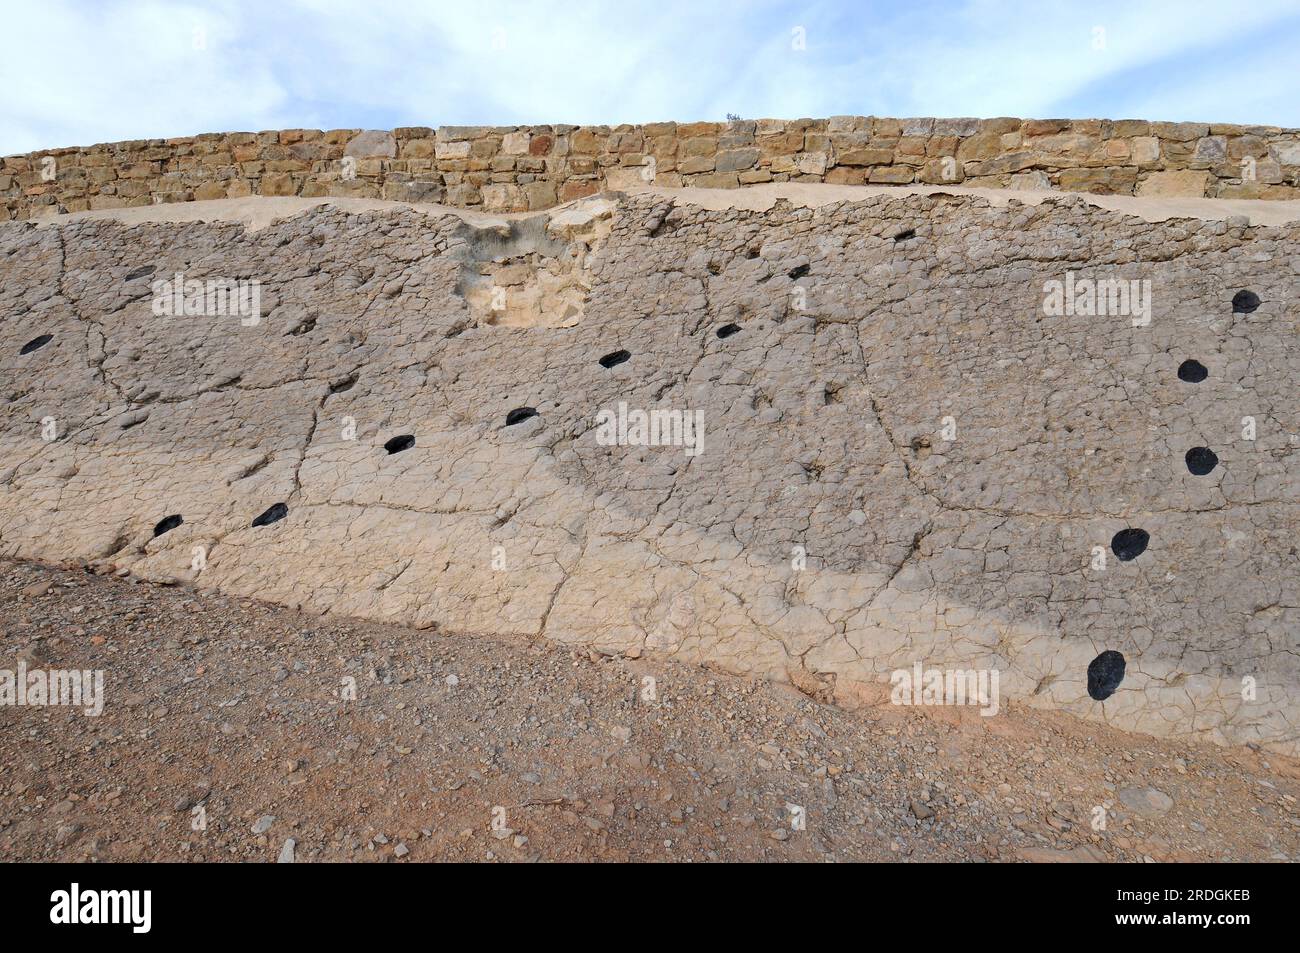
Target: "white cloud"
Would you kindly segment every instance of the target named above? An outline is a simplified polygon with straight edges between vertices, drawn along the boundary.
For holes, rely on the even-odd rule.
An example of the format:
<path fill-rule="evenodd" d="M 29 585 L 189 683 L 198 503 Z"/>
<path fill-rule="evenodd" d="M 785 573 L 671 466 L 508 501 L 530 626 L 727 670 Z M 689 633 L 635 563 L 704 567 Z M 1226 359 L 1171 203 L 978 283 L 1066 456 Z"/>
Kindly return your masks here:
<path fill-rule="evenodd" d="M 1292 0 L 1257 0 L 1251 4 L 1099 2 L 1075 6 L 970 0 L 963 4 L 702 2 L 698 0 L 459 3 L 226 0 L 178 5 L 147 0 L 45 0 L 12 6 L 6 12 L 7 55 L 0 60 L 0 84 L 11 93 L 0 107 L 0 154 L 118 139 L 302 126 L 372 126 L 721 119 L 727 111 L 749 116 L 820 116 L 829 114 L 1027 116 L 1091 115 L 1300 124 L 1291 56 L 1300 27 Z M 806 30 L 806 50 L 792 49 L 791 30 Z M 1104 49 L 1093 48 L 1095 27 L 1104 28 Z"/>

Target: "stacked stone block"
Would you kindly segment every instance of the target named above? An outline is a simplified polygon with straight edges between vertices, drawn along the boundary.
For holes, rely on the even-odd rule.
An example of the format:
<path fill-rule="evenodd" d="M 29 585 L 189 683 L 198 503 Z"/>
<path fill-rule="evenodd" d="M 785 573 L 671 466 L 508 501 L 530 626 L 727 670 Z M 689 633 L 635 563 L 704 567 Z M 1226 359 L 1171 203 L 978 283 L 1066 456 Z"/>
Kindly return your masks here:
<path fill-rule="evenodd" d="M 1266 126 L 1124 120 L 910 119 L 840 116 L 827 119 L 757 120 L 607 126 L 403 127 L 388 132 L 351 129 L 219 133 L 48 150 L 0 159 L 0 222 L 87 210 L 250 196 L 347 196 L 443 204 L 499 212 L 538 210 L 608 189 L 624 190 L 645 184 L 669 187 L 730 188 L 769 182 L 823 182 L 835 184 L 958 185 L 1124 194 L 1284 200 L 1300 198 L 1300 130 Z"/>

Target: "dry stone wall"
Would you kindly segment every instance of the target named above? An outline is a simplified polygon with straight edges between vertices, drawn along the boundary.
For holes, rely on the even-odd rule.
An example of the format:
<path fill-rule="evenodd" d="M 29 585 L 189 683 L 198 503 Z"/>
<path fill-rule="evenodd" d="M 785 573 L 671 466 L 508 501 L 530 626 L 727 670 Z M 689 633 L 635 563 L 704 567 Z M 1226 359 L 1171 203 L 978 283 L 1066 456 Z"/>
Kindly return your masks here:
<path fill-rule="evenodd" d="M 299 130 L 215 134 L 49 150 L 0 160 L 0 220 L 29 218 L 65 212 L 245 196 L 352 196 L 512 211 L 540 210 L 601 191 L 645 183 L 666 187 L 732 188 L 756 183 L 794 181 L 846 184 L 946 184 L 1124 194 L 1280 199 L 1300 198 L 1300 131 L 1275 127 L 1128 120 L 902 119 L 846 116 L 818 119 L 577 126 L 399 128 L 393 131 Z"/>
<path fill-rule="evenodd" d="M 407 209 L 351 214 L 324 206 L 253 233 L 236 224 L 5 223 L 0 235 L 0 554 L 48 559 L 85 558 L 102 567 L 336 613 L 395 621 L 453 636 L 488 631 L 611 653 L 648 653 L 786 681 L 817 697 L 852 704 L 887 699 L 895 671 L 931 667 L 999 673 L 1002 700 L 1060 708 L 1135 730 L 1297 750 L 1300 611 L 1300 406 L 1297 395 L 1300 228 L 1184 220 L 1150 223 L 1064 197 L 1033 206 L 954 196 L 880 196 L 819 207 L 716 211 L 645 194 L 596 198 L 559 212 L 481 225 Z M 257 321 L 237 309 L 173 307 L 176 275 L 184 281 L 258 281 Z"/>

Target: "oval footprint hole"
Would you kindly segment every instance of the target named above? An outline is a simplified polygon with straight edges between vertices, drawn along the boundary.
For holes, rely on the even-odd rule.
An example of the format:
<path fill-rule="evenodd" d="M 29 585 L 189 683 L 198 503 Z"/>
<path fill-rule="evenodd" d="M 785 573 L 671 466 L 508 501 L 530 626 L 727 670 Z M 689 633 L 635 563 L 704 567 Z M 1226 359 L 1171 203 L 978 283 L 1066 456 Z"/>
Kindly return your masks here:
<path fill-rule="evenodd" d="M 1212 472 L 1219 462 L 1217 455 L 1209 447 L 1195 447 L 1186 452 L 1185 461 L 1189 472 L 1197 476 L 1203 476 Z"/>
<path fill-rule="evenodd" d="M 1205 366 L 1198 361 L 1193 359 L 1189 359 L 1182 362 L 1178 368 L 1177 375 L 1180 380 L 1191 383 L 1199 383 L 1206 379 L 1208 375 L 1208 371 Z"/>
<path fill-rule="evenodd" d="M 403 434 L 392 438 L 385 442 L 384 447 L 388 454 L 394 454 L 410 448 L 414 445 L 415 439 L 413 435 Z"/>
<path fill-rule="evenodd" d="M 252 527 L 258 527 L 268 525 L 279 521 L 286 517 L 288 512 L 287 504 L 280 502 L 273 505 L 252 521 Z"/>
<path fill-rule="evenodd" d="M 166 517 L 157 523 L 154 528 L 153 535 L 155 538 L 164 534 L 178 527 L 183 524 L 183 517 L 179 514 L 174 514 Z"/>
<path fill-rule="evenodd" d="M 20 355 L 25 355 L 35 351 L 43 347 L 51 341 L 53 336 L 52 334 L 43 334 L 23 345 L 19 352 Z"/>
<path fill-rule="evenodd" d="M 1130 561 L 1143 553 L 1148 545 L 1150 536 L 1147 531 L 1135 528 L 1127 528 L 1115 534 L 1112 540 L 1111 547 L 1116 557 L 1122 561 Z"/>
<path fill-rule="evenodd" d="M 606 355 L 599 359 L 599 364 L 603 367 L 608 369 L 623 363 L 630 359 L 631 355 L 629 351 L 625 350 L 617 350 Z"/>
<path fill-rule="evenodd" d="M 1258 295 L 1251 291 L 1243 289 L 1237 292 L 1232 299 L 1232 307 L 1234 313 L 1248 314 L 1253 312 L 1259 307 L 1261 300 Z"/>
<path fill-rule="evenodd" d="M 530 407 L 521 407 L 510 411 L 506 417 L 506 426 L 513 426 L 538 415 L 537 409 Z"/>
<path fill-rule="evenodd" d="M 740 332 L 741 329 L 739 325 L 732 323 L 718 328 L 715 335 L 720 339 L 724 339 Z"/>
<path fill-rule="evenodd" d="M 899 232 L 893 236 L 893 241 L 897 243 L 911 239 L 916 236 L 916 231 L 913 227 Z"/>
<path fill-rule="evenodd" d="M 805 263 L 798 266 L 788 272 L 788 277 L 794 280 L 797 280 L 809 274 L 810 270 L 810 264 Z"/>
<path fill-rule="evenodd" d="M 1126 673 L 1126 660 L 1122 654 L 1113 650 L 1107 650 L 1099 654 L 1089 665 L 1087 671 L 1087 692 L 1093 700 L 1101 701 L 1111 696 L 1119 687 Z"/>

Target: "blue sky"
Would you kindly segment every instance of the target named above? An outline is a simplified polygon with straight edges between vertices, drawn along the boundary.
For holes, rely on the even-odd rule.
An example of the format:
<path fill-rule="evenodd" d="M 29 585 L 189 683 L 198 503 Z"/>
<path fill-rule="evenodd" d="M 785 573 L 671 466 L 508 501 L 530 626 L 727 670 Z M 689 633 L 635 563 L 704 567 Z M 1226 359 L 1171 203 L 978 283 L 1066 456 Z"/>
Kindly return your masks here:
<path fill-rule="evenodd" d="M 833 115 L 1091 117 L 1234 122 L 1300 126 L 1300 0 L 1024 2 L 895 0 L 891 2 L 736 0 L 641 0 L 502 2 L 423 0 L 221 0 L 173 3 L 154 0 L 0 0 L 8 44 L 0 63 L 0 154 L 124 139 L 281 128 L 387 128 L 402 125 L 649 122 Z"/>

